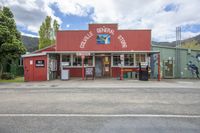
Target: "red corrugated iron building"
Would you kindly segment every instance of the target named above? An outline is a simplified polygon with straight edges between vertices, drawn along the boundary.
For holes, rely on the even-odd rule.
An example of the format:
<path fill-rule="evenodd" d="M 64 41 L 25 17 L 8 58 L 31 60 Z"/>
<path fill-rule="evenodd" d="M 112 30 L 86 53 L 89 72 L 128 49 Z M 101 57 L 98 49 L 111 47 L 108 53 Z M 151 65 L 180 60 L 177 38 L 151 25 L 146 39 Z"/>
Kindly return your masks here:
<path fill-rule="evenodd" d="M 82 77 L 84 80 L 87 76 L 102 77 L 119 77 L 123 78 L 124 74 L 128 72 L 132 74 L 138 71 L 138 67 L 139 63 L 146 64 L 150 63 L 150 54 L 155 52 L 151 51 L 151 30 L 126 30 L 118 29 L 118 24 L 89 24 L 89 30 L 72 30 L 58 31 L 56 37 L 56 44 L 40 50 L 34 52 L 30 54 L 23 55 L 24 63 L 24 73 L 25 81 L 41 81 L 55 79 L 60 78 L 62 74 L 62 70 L 68 69 L 70 77 Z M 92 69 L 92 72 L 88 72 L 89 68 Z"/>

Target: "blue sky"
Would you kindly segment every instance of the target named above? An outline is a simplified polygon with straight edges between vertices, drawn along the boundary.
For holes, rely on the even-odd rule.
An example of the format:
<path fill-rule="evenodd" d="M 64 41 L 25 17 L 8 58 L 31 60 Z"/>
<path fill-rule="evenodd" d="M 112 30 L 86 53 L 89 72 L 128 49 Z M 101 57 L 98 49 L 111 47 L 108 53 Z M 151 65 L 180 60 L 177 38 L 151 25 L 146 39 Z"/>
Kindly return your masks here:
<path fill-rule="evenodd" d="M 89 23 L 118 23 L 120 29 L 152 29 L 152 40 L 157 41 L 175 41 L 175 30 L 178 25 L 182 28 L 182 39 L 184 39 L 195 36 L 200 34 L 200 7 L 199 9 L 200 1 L 198 0 L 152 0 L 116 0 L 118 1 L 110 0 L 46 0 L 1 0 L 0 3 L 1 6 L 6 6 L 10 7 L 14 14 L 18 30 L 24 35 L 33 36 L 38 36 L 38 31 L 41 24 L 44 19 L 48 15 L 57 20 L 61 26 L 60 25 L 60 30 L 86 30 Z"/>
<path fill-rule="evenodd" d="M 168 4 L 165 6 L 164 5 L 164 9 L 166 12 L 177 11 L 179 7 L 180 6 L 172 3 L 170 3 Z"/>
<path fill-rule="evenodd" d="M 82 16 L 72 15 L 68 14 L 70 15 L 63 14 L 63 13 L 59 11 L 58 7 L 55 5 L 53 4 L 49 7 L 51 7 L 51 9 L 55 11 L 56 16 L 60 18 L 62 20 L 62 24 L 60 25 L 60 29 L 65 30 L 87 30 L 88 28 L 88 24 L 93 22 L 93 21 L 90 16 L 92 14 L 92 10 L 90 13 L 89 12 L 87 16 Z"/>

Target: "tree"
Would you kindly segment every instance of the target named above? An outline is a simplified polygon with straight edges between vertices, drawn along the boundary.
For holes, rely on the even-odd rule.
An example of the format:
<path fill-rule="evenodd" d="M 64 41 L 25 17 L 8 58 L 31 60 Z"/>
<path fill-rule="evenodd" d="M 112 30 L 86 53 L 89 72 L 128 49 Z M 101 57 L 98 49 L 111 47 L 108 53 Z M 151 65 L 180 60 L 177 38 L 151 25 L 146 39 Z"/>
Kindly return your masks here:
<path fill-rule="evenodd" d="M 40 27 L 39 34 L 39 49 L 41 49 L 50 45 L 54 43 L 55 43 L 55 35 L 56 33 L 59 29 L 59 25 L 57 21 L 55 19 L 53 22 L 53 27 L 52 29 L 51 22 L 52 20 L 50 16 L 47 16 L 45 19 L 45 20 Z"/>
<path fill-rule="evenodd" d="M 17 30 L 16 25 L 14 18 L 14 16 L 12 12 L 11 12 L 9 8 L 5 7 L 4 6 L 2 10 L 0 10 L 0 77 L 1 77 L 3 70 L 3 63 L 6 62 L 12 62 L 20 57 L 20 55 L 25 53 L 26 51 L 26 50 L 24 46 L 21 41 L 21 36 L 19 31 Z"/>
<path fill-rule="evenodd" d="M 54 20 L 53 24 L 53 28 L 54 38 L 55 40 L 56 33 L 59 29 L 59 25 L 60 26 L 57 21 L 58 20 Z"/>

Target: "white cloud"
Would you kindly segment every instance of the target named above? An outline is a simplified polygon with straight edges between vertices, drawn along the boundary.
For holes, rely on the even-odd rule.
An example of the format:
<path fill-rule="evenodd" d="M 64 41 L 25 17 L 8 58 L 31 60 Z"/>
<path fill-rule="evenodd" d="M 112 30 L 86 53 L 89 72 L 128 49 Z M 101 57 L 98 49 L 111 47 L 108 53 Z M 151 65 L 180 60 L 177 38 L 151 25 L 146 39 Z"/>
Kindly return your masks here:
<path fill-rule="evenodd" d="M 102 23 L 106 22 L 113 23 L 119 23 L 119 28 L 141 29 L 152 29 L 152 38 L 158 41 L 174 41 L 176 33 L 175 32 L 175 28 L 178 26 L 183 26 L 187 24 L 200 24 L 200 7 L 199 9 L 200 1 L 198 0 L 153 0 L 154 1 L 146 0 L 116 0 L 118 1 L 112 0 L 92 0 L 94 1 L 88 0 L 73 0 L 73 2 L 70 0 L 60 1 L 62 0 L 56 0 L 58 6 L 61 12 L 65 14 L 70 14 L 74 15 L 83 16 L 87 15 L 90 10 L 93 9 L 94 13 L 90 16 L 95 22 Z M 173 11 L 166 12 L 163 8 L 170 4 L 176 5 L 177 9 Z M 183 39 L 189 36 L 197 34 L 190 32 L 183 32 L 182 35 Z"/>
<path fill-rule="evenodd" d="M 48 6 L 48 2 L 47 1 L 35 0 L 2 0 L 0 3 L 0 5 L 10 7 L 14 15 L 17 25 L 21 26 L 21 27 L 25 28 L 29 31 L 36 33 L 39 31 L 39 28 L 42 23 L 47 15 L 51 16 L 53 18 L 51 19 L 56 19 L 60 25 L 62 23 L 61 19 L 59 17 L 55 16 L 53 10 Z"/>
<path fill-rule="evenodd" d="M 39 36 L 35 35 L 22 32 L 21 31 L 21 35 L 32 37 L 36 37 L 39 38 Z"/>
<path fill-rule="evenodd" d="M 17 24 L 24 25 L 31 31 L 37 31 L 42 21 L 46 15 L 52 15 L 53 19 L 57 19 L 61 24 L 62 22 L 59 18 L 55 16 L 54 11 L 49 7 L 54 3 L 63 14 L 68 15 L 86 16 L 90 15 L 91 19 L 96 23 L 102 23 L 106 22 L 113 23 L 119 23 L 119 28 L 138 29 L 152 29 L 152 38 L 158 41 L 175 41 L 175 28 L 178 26 L 184 26 L 190 24 L 200 24 L 200 7 L 199 9 L 200 1 L 198 0 L 136 0 L 88 0 L 28 0 L 2 0 L 1 4 L 2 3 L 9 5 L 16 15 Z M 169 11 L 167 12 L 163 10 L 168 4 L 172 4 L 178 7 L 177 10 Z M 187 32 L 183 32 L 182 35 L 183 38 L 187 38 L 197 34 L 198 33 Z M 91 15 L 91 10 L 93 12 Z"/>
<path fill-rule="evenodd" d="M 51 0 L 50 4 L 51 3 L 52 3 L 56 5 L 62 13 L 67 14 L 65 15 L 70 15 L 68 14 L 72 15 L 83 16 L 87 16 L 91 9 L 90 4 L 88 1 L 89 0 Z"/>

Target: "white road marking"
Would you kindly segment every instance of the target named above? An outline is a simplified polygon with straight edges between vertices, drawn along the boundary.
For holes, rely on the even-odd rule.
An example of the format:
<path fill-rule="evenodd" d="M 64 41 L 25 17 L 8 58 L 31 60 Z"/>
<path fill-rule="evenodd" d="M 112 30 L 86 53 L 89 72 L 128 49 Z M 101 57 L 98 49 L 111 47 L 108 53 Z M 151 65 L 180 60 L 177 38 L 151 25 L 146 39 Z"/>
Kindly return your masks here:
<path fill-rule="evenodd" d="M 184 115 L 162 114 L 156 115 L 158 114 L 0 114 L 0 117 L 152 117 L 156 118 L 154 117 L 161 118 L 200 118 L 200 115 Z"/>

